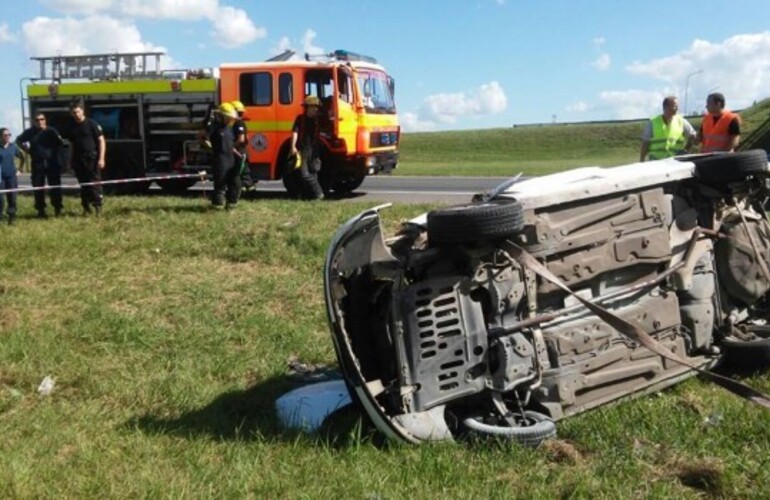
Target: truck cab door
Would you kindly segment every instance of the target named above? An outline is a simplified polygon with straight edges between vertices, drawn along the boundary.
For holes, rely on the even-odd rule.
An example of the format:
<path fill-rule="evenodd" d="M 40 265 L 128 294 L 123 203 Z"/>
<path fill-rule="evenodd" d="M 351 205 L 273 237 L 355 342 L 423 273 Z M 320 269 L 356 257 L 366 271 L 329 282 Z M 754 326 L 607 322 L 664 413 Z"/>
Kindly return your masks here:
<path fill-rule="evenodd" d="M 355 100 L 353 90 L 353 74 L 347 67 L 341 66 L 337 66 L 334 72 L 334 89 L 335 89 L 333 102 L 334 118 L 334 135 L 338 138 L 344 140 L 347 147 L 347 152 L 355 151 L 357 129 L 358 125 L 357 120 L 357 115 L 354 104 Z"/>

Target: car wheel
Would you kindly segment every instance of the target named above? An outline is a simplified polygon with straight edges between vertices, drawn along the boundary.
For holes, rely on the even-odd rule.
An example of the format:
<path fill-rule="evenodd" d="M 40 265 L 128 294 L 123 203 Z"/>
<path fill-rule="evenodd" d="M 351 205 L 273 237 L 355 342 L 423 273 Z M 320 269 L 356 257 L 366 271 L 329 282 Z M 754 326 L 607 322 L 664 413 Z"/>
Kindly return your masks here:
<path fill-rule="evenodd" d="M 525 411 L 523 420 L 520 426 L 515 427 L 499 426 L 486 424 L 474 418 L 468 418 L 463 421 L 464 426 L 472 432 L 492 437 L 504 437 L 511 438 L 520 444 L 527 447 L 538 447 L 544 440 L 556 437 L 556 424 L 547 416 L 535 411 Z"/>
<path fill-rule="evenodd" d="M 751 176 L 758 175 L 769 175 L 767 154 L 764 150 L 756 149 L 747 151 L 709 156 L 692 160 L 696 166 L 696 176 L 703 182 L 709 184 L 717 184 L 729 182 L 741 181 Z"/>
<path fill-rule="evenodd" d="M 458 244 L 497 240 L 513 236 L 522 230 L 524 226 L 523 213 L 520 203 L 513 201 L 491 201 L 489 202 L 461 205 L 430 211 L 427 216 L 427 227 L 428 239 L 431 245 Z"/>
<path fill-rule="evenodd" d="M 722 351 L 722 362 L 725 366 L 744 369 L 756 369 L 770 366 L 770 339 L 766 338 L 762 338 L 754 340 L 741 340 L 728 337 L 722 340 L 720 344 Z"/>

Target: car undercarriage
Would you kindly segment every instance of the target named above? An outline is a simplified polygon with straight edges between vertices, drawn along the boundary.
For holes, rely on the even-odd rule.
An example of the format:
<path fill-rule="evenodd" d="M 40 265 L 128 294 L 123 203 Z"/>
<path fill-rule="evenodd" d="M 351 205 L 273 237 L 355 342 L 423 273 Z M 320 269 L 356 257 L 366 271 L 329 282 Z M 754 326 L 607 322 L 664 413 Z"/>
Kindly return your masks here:
<path fill-rule="evenodd" d="M 556 434 L 555 421 L 622 398 L 656 391 L 724 362 L 767 364 L 770 359 L 768 295 L 770 288 L 770 227 L 763 207 L 768 195 L 768 163 L 764 150 L 726 155 L 701 155 L 609 168 L 590 167 L 508 184 L 465 205 L 437 209 L 405 223 L 393 237 L 384 237 L 377 207 L 353 218 L 339 229 L 330 247 L 325 268 L 326 303 L 336 353 L 349 390 L 377 427 L 386 435 L 410 442 L 454 439 L 469 435 L 508 436 L 530 446 Z M 623 325 L 651 340 L 655 348 L 624 330 Z"/>

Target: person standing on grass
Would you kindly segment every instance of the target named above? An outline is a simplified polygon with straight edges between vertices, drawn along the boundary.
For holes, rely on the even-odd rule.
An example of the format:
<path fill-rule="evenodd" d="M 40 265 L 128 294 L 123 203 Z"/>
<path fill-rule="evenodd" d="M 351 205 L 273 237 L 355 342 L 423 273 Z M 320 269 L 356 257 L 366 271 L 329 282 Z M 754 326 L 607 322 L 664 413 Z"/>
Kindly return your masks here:
<path fill-rule="evenodd" d="M 26 158 L 15 144 L 11 142 L 11 138 L 12 134 L 8 128 L 2 127 L 0 131 L 0 190 L 12 190 L 18 188 L 17 170 L 15 163 L 15 159 L 19 158 L 23 165 Z M 8 204 L 7 210 L 8 224 L 12 226 L 15 222 L 17 209 L 17 192 L 10 192 L 5 194 L 5 199 Z M 3 207 L 3 197 L 0 193 L 0 218 L 2 217 Z"/>
<path fill-rule="evenodd" d="M 707 112 L 704 116 L 697 139 L 701 142 L 701 152 L 732 152 L 737 148 L 740 138 L 740 127 L 741 123 L 739 115 L 725 109 L 725 96 L 720 93 L 711 93 L 707 98 L 706 106 Z"/>
<path fill-rule="evenodd" d="M 44 113 L 36 113 L 33 126 L 27 129 L 16 138 L 16 143 L 31 156 L 31 182 L 33 187 L 44 187 L 47 181 L 49 186 L 59 186 L 61 182 L 61 167 L 59 162 L 60 148 L 64 145 L 64 141 L 56 129 L 47 125 L 47 121 Z M 34 194 L 35 206 L 38 218 L 47 218 L 46 207 L 46 198 L 44 190 L 35 190 Z M 50 190 L 51 203 L 54 208 L 54 212 L 57 217 L 61 215 L 63 206 L 61 189 L 57 187 Z"/>
<path fill-rule="evenodd" d="M 218 119 L 214 120 L 209 128 L 208 135 L 212 151 L 212 166 L 214 181 L 214 190 L 212 201 L 213 208 L 225 208 L 229 210 L 236 207 L 240 194 L 241 187 L 240 182 L 240 172 L 235 163 L 235 146 L 232 125 L 238 117 L 237 113 L 231 103 L 222 103 L 217 111 Z"/>
<path fill-rule="evenodd" d="M 85 116 L 83 103 L 78 100 L 70 104 L 70 113 L 73 118 L 73 124 L 69 131 L 68 138 L 70 142 L 69 153 L 69 163 L 74 171 L 79 183 L 97 183 L 87 186 L 81 186 L 81 199 L 84 215 L 90 214 L 92 205 L 97 216 L 101 215 L 103 200 L 101 181 L 101 172 L 105 167 L 106 143 L 101 126 L 95 121 Z"/>
<path fill-rule="evenodd" d="M 688 152 L 696 136 L 696 132 L 692 125 L 678 113 L 678 105 L 677 98 L 673 96 L 664 97 L 662 105 L 663 113 L 649 120 L 642 135 L 642 143 L 640 153 L 640 162 L 667 158 Z"/>
<path fill-rule="evenodd" d="M 241 183 L 244 191 L 249 191 L 255 188 L 253 179 L 252 179 L 248 164 L 247 151 L 247 127 L 244 119 L 245 111 L 245 106 L 239 101 L 233 101 L 232 104 L 238 116 L 232 127 L 236 154 L 234 159 L 236 166 L 240 173 Z"/>
<path fill-rule="evenodd" d="M 302 197 L 312 199 L 323 199 L 324 195 L 317 176 L 321 168 L 320 151 L 321 144 L 319 139 L 320 125 L 319 115 L 320 101 L 317 96 L 310 95 L 306 97 L 304 103 L 304 112 L 296 117 L 292 128 L 291 147 L 290 154 L 301 162 L 299 170 L 304 192 Z M 290 175 L 297 175 L 293 171 Z"/>

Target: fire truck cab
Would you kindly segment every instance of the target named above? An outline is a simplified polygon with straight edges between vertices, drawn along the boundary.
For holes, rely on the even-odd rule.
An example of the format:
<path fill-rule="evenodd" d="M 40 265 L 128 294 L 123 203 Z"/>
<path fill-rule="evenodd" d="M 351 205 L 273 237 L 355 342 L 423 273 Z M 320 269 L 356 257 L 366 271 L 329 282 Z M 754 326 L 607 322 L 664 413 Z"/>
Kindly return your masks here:
<path fill-rule="evenodd" d="M 295 195 L 300 188 L 290 173 L 289 150 L 293 121 L 303 111 L 302 104 L 306 96 L 315 95 L 321 100 L 320 139 L 323 143 L 322 164 L 319 180 L 326 193 L 344 194 L 356 189 L 368 174 L 389 173 L 397 166 L 400 131 L 395 105 L 393 80 L 373 58 L 340 50 L 321 56 L 305 56 L 305 60 L 293 60 L 291 51 L 259 63 L 226 63 L 215 69 L 177 70 L 160 71 L 161 52 L 100 54 L 81 56 L 60 56 L 32 58 L 40 63 L 40 74 L 27 85 L 23 117 L 45 111 L 51 124 L 64 133 L 71 124 L 67 105 L 77 98 L 84 103 L 87 115 L 102 125 L 108 145 L 105 179 L 147 177 L 147 181 L 128 184 L 127 192 L 146 189 L 158 174 L 195 173 L 209 169 L 209 154 L 196 138 L 214 108 L 223 102 L 240 100 L 246 108 L 244 119 L 248 130 L 247 165 L 253 180 L 282 180 L 290 194 Z M 195 183 L 197 179 L 156 179 L 161 188 L 173 191 L 185 190 Z"/>

